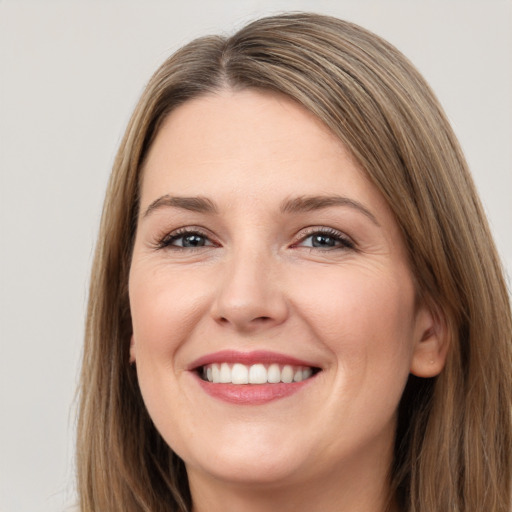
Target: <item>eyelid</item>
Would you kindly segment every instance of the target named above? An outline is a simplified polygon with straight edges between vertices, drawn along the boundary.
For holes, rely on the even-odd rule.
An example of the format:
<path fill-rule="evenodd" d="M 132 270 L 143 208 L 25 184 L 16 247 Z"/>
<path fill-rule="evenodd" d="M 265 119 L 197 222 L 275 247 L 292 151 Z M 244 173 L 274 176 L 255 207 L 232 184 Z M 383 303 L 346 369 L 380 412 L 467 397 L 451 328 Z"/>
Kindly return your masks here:
<path fill-rule="evenodd" d="M 292 248 L 301 247 L 299 244 L 305 241 L 306 239 L 315 234 L 321 234 L 330 236 L 341 242 L 341 246 L 333 247 L 330 249 L 356 249 L 356 245 L 353 239 L 341 231 L 331 227 L 323 226 L 313 226 L 302 229 L 297 235 L 295 240 L 292 245 Z M 311 249 L 319 249 L 317 248 L 311 247 Z M 326 248 L 322 250 L 329 250 Z M 308 248 L 307 246 L 302 246 Z"/>
<path fill-rule="evenodd" d="M 163 249 L 170 248 L 178 250 L 200 250 L 206 247 L 219 247 L 220 245 L 208 231 L 198 226 L 184 226 L 165 233 L 163 235 L 157 236 L 154 245 L 156 249 Z M 184 247 L 177 245 L 172 245 L 172 242 L 187 235 L 198 235 L 206 239 L 210 242 L 208 245 L 196 247 Z"/>
<path fill-rule="evenodd" d="M 170 231 L 166 231 L 162 234 L 155 237 L 155 242 L 152 244 L 155 249 L 163 249 L 170 248 L 178 250 L 200 250 L 206 247 L 220 247 L 221 245 L 210 232 L 211 231 L 195 225 L 190 226 L 184 226 Z M 309 226 L 299 231 L 290 246 L 292 248 L 302 247 L 317 250 L 356 249 L 356 245 L 352 238 L 340 230 L 326 226 Z M 316 247 L 300 246 L 301 243 L 314 234 L 321 234 L 329 236 L 340 242 L 340 245 L 324 249 Z M 173 241 L 185 236 L 194 234 L 205 238 L 209 243 L 208 245 L 196 247 L 184 247 L 177 245 L 172 245 Z"/>

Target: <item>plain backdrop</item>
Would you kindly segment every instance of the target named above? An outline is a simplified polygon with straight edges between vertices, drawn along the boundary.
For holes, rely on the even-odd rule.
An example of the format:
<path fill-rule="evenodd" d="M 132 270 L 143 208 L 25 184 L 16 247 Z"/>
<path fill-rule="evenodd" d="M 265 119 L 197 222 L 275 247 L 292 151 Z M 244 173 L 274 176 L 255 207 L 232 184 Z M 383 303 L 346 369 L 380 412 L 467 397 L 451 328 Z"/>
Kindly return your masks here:
<path fill-rule="evenodd" d="M 0 288 L 0 512 L 62 512 L 74 498 L 74 450 L 75 409 L 73 403 L 79 367 L 88 279 L 104 190 L 113 158 L 133 106 L 151 74 L 170 53 L 193 38 L 208 33 L 228 33 L 257 16 L 283 10 L 311 10 L 352 20 L 385 37 L 403 51 L 417 66 L 436 91 L 465 150 L 509 276 L 512 269 L 512 148 L 512 2 L 495 0 L 433 1 L 257 0 L 84 1 L 0 1 L 0 209 L 1 277 Z"/>

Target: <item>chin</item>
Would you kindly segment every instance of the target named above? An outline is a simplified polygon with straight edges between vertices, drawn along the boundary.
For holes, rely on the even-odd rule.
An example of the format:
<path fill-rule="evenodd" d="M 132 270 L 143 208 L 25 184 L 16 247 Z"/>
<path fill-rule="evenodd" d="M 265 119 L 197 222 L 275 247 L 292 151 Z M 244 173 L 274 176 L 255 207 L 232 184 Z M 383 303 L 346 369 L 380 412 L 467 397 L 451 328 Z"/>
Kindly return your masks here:
<path fill-rule="evenodd" d="M 246 436 L 239 436 L 237 441 L 213 441 L 194 453 L 189 452 L 182 455 L 189 475 L 196 472 L 224 482 L 240 485 L 254 485 L 258 486 L 281 485 L 294 481 L 295 475 L 305 475 L 308 459 L 307 452 L 283 443 L 275 440 L 263 439 L 261 435 L 256 439 L 249 440 Z"/>
<path fill-rule="evenodd" d="M 218 481 L 222 481 L 231 485 L 259 487 L 277 487 L 293 483 L 296 474 L 301 474 L 301 465 L 290 464 L 290 460 L 249 457 L 244 459 L 236 458 L 220 457 L 212 464 L 206 462 L 198 466 L 186 464 L 189 477 L 193 477 L 191 473 L 198 472 L 205 474 Z"/>

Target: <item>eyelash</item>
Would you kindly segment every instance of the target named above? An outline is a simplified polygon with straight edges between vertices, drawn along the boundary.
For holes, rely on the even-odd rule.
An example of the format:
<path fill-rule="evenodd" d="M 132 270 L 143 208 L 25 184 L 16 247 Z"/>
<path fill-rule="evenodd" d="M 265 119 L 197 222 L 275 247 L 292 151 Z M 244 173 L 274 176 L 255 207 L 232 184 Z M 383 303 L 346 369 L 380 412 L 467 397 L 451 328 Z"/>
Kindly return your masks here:
<path fill-rule="evenodd" d="M 196 236 L 201 237 L 211 242 L 210 238 L 207 234 L 196 228 L 181 228 L 171 233 L 167 234 L 157 242 L 156 247 L 158 249 L 163 249 L 167 248 L 175 250 L 196 250 L 200 249 L 205 246 L 193 247 L 188 247 L 173 245 L 177 240 L 185 238 L 187 236 Z M 218 245 L 214 243 L 211 243 L 208 247 Z"/>
<path fill-rule="evenodd" d="M 299 239 L 290 246 L 294 249 L 300 247 L 306 248 L 310 250 L 339 250 L 356 249 L 355 243 L 350 238 L 339 231 L 332 228 L 323 227 L 319 228 L 310 228 L 304 233 L 302 233 Z M 189 250 L 187 251 L 199 250 L 205 247 L 214 247 L 219 245 L 210 239 L 209 235 L 197 228 L 181 228 L 171 233 L 167 234 L 155 244 L 156 249 Z M 323 235 L 333 239 L 337 246 L 327 247 L 302 246 L 301 244 L 314 235 Z M 188 247 L 173 245 L 173 243 L 187 236 L 197 236 L 206 239 L 211 244 L 195 247 Z"/>
<path fill-rule="evenodd" d="M 354 250 L 356 247 L 354 242 L 348 236 L 341 232 L 332 228 L 324 227 L 314 227 L 312 228 L 308 228 L 305 233 L 303 232 L 299 240 L 292 245 L 293 248 L 302 247 L 306 247 L 311 250 L 345 250 L 350 249 Z M 332 247 L 325 247 L 301 246 L 300 244 L 314 235 L 322 235 L 333 239 L 335 243 L 340 244 Z"/>

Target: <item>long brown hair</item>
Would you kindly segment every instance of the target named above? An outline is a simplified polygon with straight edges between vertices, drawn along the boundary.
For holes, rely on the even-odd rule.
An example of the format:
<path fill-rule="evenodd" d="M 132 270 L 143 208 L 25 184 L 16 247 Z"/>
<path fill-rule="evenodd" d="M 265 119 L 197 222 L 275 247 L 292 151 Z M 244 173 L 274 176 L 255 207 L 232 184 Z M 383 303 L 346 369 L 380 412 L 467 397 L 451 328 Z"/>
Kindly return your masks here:
<path fill-rule="evenodd" d="M 403 234 L 415 278 L 422 297 L 447 325 L 450 346 L 446 366 L 434 380 L 410 377 L 399 409 L 394 461 L 390 476 L 393 491 L 405 512 L 509 512 L 511 501 L 512 322 L 509 300 L 499 261 L 484 214 L 460 148 L 439 104 L 421 75 L 393 46 L 360 27 L 334 18 L 312 14 L 293 13 L 256 20 L 229 38 L 212 36 L 195 40 L 170 57 L 151 78 L 129 123 L 114 164 L 105 203 L 91 280 L 81 383 L 77 451 L 79 489 L 82 512 L 188 511 L 191 503 L 184 464 L 163 441 L 148 416 L 139 391 L 135 370 L 128 364 L 131 323 L 127 284 L 137 216 L 141 170 L 144 158 L 165 116 L 184 101 L 224 88 L 258 88 L 282 93 L 297 101 L 323 121 L 350 150 L 389 203 Z"/>

